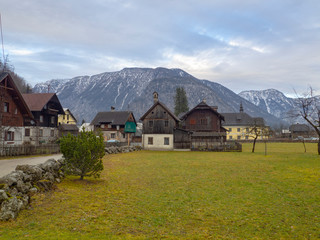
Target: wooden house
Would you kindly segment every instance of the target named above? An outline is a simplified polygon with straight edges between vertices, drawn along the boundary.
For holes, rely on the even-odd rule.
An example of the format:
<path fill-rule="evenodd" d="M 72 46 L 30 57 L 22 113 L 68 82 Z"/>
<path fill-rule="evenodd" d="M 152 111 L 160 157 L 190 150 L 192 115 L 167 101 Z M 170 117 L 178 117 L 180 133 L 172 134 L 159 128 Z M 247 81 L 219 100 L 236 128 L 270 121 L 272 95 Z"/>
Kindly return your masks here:
<path fill-rule="evenodd" d="M 140 119 L 143 123 L 142 136 L 142 144 L 145 149 L 150 149 L 154 150 L 161 149 L 172 150 L 174 147 L 174 130 L 178 125 L 180 121 L 165 105 L 158 100 L 158 93 L 154 91 L 153 95 L 154 99 L 154 104 L 150 108 Z"/>
<path fill-rule="evenodd" d="M 5 72 L 0 74 L 0 134 L 1 144 L 14 144 L 14 145 L 23 143 L 23 139 L 24 125 L 29 124 L 33 120 L 33 116 L 20 92 L 14 82 L 10 74 Z"/>
<path fill-rule="evenodd" d="M 311 136 L 310 132 L 311 133 L 309 126 L 305 124 L 301 124 L 297 123 L 298 124 L 294 124 L 290 125 L 289 129 L 291 136 L 292 140 L 293 139 L 309 138 Z"/>
<path fill-rule="evenodd" d="M 130 111 L 114 111 L 114 108 L 112 108 L 112 111 L 104 112 L 99 112 L 92 121 L 91 124 L 95 130 L 101 130 L 103 134 L 105 142 L 126 142 L 130 143 L 132 137 L 136 131 L 136 121 L 132 112 Z"/>
<path fill-rule="evenodd" d="M 33 144 L 51 143 L 56 141 L 58 136 L 58 130 L 57 126 L 58 120 L 58 114 L 65 114 L 59 100 L 55 93 L 33 93 L 31 94 L 24 94 L 22 95 L 24 99 L 32 113 L 34 117 L 34 121 L 31 121 L 30 124 L 26 124 L 25 131 L 25 142 L 29 142 Z"/>
<path fill-rule="evenodd" d="M 206 148 L 210 149 L 214 148 L 218 145 L 222 144 L 226 139 L 226 130 L 222 126 L 222 121 L 224 121 L 224 117 L 219 113 L 217 111 L 217 107 L 208 106 L 204 100 L 188 112 L 184 114 L 181 118 L 181 125 L 182 129 L 192 132 L 191 139 L 191 148 L 197 149 L 198 148 Z"/>

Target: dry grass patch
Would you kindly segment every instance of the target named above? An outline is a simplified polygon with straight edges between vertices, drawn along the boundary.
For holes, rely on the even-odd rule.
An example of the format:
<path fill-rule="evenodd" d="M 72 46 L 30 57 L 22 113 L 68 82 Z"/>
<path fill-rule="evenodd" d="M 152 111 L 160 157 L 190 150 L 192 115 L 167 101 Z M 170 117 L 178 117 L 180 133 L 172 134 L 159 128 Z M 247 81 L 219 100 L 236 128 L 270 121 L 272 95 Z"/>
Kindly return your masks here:
<path fill-rule="evenodd" d="M 243 153 L 176 152 L 160 152 L 146 151 L 108 156 L 104 159 L 105 169 L 100 179 L 88 179 L 80 182 L 77 178 L 68 178 L 60 184 L 55 192 L 37 195 L 33 201 L 31 209 L 23 211 L 17 220 L 6 223 L 0 223 L 0 239 L 22 239 L 27 237 L 31 239 L 141 239 L 165 238 L 172 239 L 202 239 L 206 238 L 219 239 L 316 239 L 320 237 L 320 158 L 316 154 L 316 144 L 307 144 L 308 153 L 303 153 L 303 146 L 299 144 L 268 144 L 269 156 L 264 156 L 264 144 L 258 144 L 256 154 L 250 154 L 251 145 L 245 144 Z"/>

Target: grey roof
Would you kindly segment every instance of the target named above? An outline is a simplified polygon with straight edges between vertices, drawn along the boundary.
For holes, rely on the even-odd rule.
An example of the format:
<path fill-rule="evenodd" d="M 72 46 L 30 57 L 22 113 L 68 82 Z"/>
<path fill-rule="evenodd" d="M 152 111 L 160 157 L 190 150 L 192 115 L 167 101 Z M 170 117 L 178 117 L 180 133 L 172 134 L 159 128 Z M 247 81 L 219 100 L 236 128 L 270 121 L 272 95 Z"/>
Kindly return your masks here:
<path fill-rule="evenodd" d="M 126 121 L 127 122 L 130 115 L 131 114 L 133 115 L 131 111 L 111 111 L 107 112 L 98 112 L 94 119 L 92 120 L 91 125 L 109 124 L 114 125 L 125 125 Z"/>
<path fill-rule="evenodd" d="M 225 122 L 224 120 L 223 126 L 251 126 L 253 125 L 264 126 L 264 119 L 262 118 L 254 118 L 243 112 L 238 112 L 240 113 L 222 113 L 222 114 L 225 118 Z"/>
<path fill-rule="evenodd" d="M 79 131 L 78 127 L 74 124 L 62 124 L 58 126 L 59 130 L 66 131 Z"/>
<path fill-rule="evenodd" d="M 308 132 L 310 130 L 308 125 L 304 124 L 294 124 L 290 126 L 289 129 L 292 132 Z"/>
<path fill-rule="evenodd" d="M 161 102 L 160 101 L 156 101 L 149 109 L 149 110 L 139 119 L 143 121 L 148 114 L 158 105 L 159 105 L 168 112 L 168 114 L 172 116 L 175 120 L 176 122 L 180 122 L 180 119 L 176 116 L 175 115 L 175 114 L 171 112 L 169 108 Z"/>
<path fill-rule="evenodd" d="M 194 108 L 187 112 L 179 118 L 182 119 L 186 119 L 193 111 L 198 110 L 209 110 L 213 112 L 215 114 L 221 119 L 224 120 L 224 116 L 216 111 L 216 109 L 219 107 L 213 106 L 208 106 L 205 101 L 200 102 L 197 106 L 194 107 Z"/>

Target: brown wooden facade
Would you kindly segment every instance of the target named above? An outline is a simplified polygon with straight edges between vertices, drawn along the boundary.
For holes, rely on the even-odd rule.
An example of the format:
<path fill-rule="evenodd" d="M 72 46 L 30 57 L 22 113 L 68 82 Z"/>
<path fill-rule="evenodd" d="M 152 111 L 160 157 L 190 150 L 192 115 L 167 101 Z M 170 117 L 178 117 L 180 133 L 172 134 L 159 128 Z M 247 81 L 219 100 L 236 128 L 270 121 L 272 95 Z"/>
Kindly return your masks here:
<path fill-rule="evenodd" d="M 8 126 L 21 127 L 30 122 L 33 116 L 19 91 L 15 85 L 15 84 L 9 73 L 2 73 L 0 76 L 0 126 Z"/>
<path fill-rule="evenodd" d="M 224 117 L 215 110 L 218 108 L 209 106 L 203 101 L 181 117 L 181 125 L 182 129 L 192 132 L 191 139 L 191 148 L 198 148 L 202 147 L 211 148 L 218 144 L 220 144 L 226 141 L 226 130 L 222 126 L 222 121 L 224 121 Z"/>
<path fill-rule="evenodd" d="M 174 128 L 177 127 L 179 120 L 175 115 L 171 113 L 171 112 L 165 105 L 158 101 L 152 106 L 149 110 L 141 119 L 143 122 L 143 133 L 146 134 L 173 134 Z"/>

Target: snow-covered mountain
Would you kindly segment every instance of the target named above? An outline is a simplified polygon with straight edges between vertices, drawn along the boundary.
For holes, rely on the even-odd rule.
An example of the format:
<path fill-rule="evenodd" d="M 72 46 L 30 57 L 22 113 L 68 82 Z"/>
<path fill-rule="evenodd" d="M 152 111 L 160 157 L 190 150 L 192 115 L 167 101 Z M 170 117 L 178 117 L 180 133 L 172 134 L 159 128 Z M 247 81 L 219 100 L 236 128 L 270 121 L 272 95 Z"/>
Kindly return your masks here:
<path fill-rule="evenodd" d="M 243 91 L 239 93 L 239 96 L 246 99 L 260 108 L 277 117 L 282 119 L 287 117 L 287 113 L 289 112 L 297 106 L 297 103 L 295 99 L 286 97 L 283 93 L 277 90 L 273 89 L 266 89 L 268 90 L 263 90 L 259 91 L 255 90 Z"/>
<path fill-rule="evenodd" d="M 277 118 L 248 101 L 242 98 L 235 93 L 221 85 L 210 81 L 197 79 L 181 69 L 152 68 L 126 68 L 116 72 L 108 72 L 91 76 L 82 76 L 64 80 L 52 80 L 35 85 L 33 92 L 48 92 L 48 85 L 50 85 L 49 92 L 56 92 L 63 106 L 70 109 L 80 123 L 84 118 L 88 123 L 93 119 L 97 112 L 102 111 L 109 111 L 112 105 L 118 110 L 128 110 L 133 111 L 137 120 L 152 106 L 153 102 L 152 93 L 156 90 L 159 94 L 159 100 L 166 104 L 172 111 L 174 108 L 174 98 L 176 87 L 184 87 L 188 98 L 190 109 L 206 98 L 208 105 L 213 105 L 218 106 L 219 113 L 228 112 L 238 112 L 241 101 L 246 112 L 255 117 L 263 117 L 269 124 L 273 125 L 279 122 Z"/>

